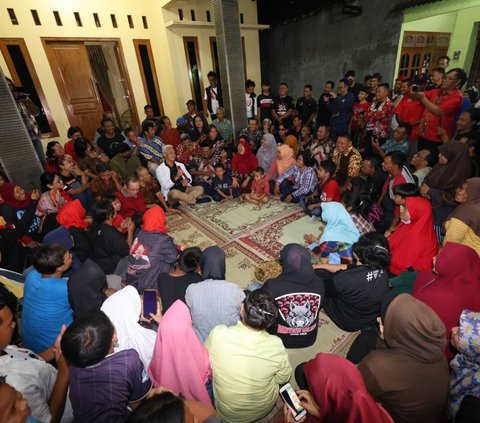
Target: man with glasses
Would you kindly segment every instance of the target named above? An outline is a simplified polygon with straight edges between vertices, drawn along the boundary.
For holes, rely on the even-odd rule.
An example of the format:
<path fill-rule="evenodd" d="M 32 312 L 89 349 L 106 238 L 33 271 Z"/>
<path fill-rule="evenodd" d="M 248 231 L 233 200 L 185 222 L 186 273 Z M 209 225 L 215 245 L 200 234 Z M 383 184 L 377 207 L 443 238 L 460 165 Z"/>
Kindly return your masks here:
<path fill-rule="evenodd" d="M 125 181 L 124 187 L 119 191 L 118 190 L 115 194 L 121 204 L 120 216 L 132 218 L 135 213 L 141 213 L 145 211 L 145 204 L 144 200 L 143 195 L 140 190 L 140 182 L 136 176 L 129 176 Z"/>
<path fill-rule="evenodd" d="M 419 139 L 418 146 L 419 150 L 424 149 L 429 147 L 437 149 L 442 142 L 438 134 L 438 129 L 443 128 L 447 133 L 449 139 L 451 139 L 455 114 L 462 105 L 463 101 L 463 96 L 460 89 L 467 80 L 467 76 L 464 70 L 460 68 L 455 68 L 447 72 L 440 88 L 431 90 L 426 92 L 415 92 L 415 86 L 411 87 L 410 97 L 418 101 L 424 105 L 425 109 L 422 115 L 419 127 Z"/>
<path fill-rule="evenodd" d="M 410 162 L 411 165 L 415 170 L 412 175 L 417 178 L 419 189 L 421 186 L 425 178 L 431 170 L 438 160 L 437 154 L 435 150 L 431 149 L 423 149 L 414 154 Z"/>

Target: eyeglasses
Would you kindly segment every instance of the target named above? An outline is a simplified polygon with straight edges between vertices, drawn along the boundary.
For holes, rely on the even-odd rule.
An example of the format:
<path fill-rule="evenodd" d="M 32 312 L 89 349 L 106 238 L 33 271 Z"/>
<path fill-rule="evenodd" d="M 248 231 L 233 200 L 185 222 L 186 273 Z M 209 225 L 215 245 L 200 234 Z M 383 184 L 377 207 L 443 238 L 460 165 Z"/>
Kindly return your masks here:
<path fill-rule="evenodd" d="M 286 129 L 284 128 L 279 128 L 278 131 L 286 131 Z"/>

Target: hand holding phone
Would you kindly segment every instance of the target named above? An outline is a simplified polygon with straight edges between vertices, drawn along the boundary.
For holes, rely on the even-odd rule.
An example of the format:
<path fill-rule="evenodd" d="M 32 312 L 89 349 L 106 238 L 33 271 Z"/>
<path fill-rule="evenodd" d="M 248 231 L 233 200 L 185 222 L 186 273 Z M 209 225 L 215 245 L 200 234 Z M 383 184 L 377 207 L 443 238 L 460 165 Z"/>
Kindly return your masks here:
<path fill-rule="evenodd" d="M 143 292 L 143 313 L 142 313 L 144 318 L 150 320 L 152 319 L 150 315 L 151 314 L 155 315 L 157 312 L 158 303 L 157 298 L 158 298 L 158 294 L 157 290 L 153 289 L 145 289 Z"/>
<path fill-rule="evenodd" d="M 285 403 L 290 411 L 295 421 L 298 422 L 304 417 L 306 416 L 306 411 L 303 407 L 299 398 L 290 383 L 287 384 L 281 387 L 279 392 L 282 399 Z"/>

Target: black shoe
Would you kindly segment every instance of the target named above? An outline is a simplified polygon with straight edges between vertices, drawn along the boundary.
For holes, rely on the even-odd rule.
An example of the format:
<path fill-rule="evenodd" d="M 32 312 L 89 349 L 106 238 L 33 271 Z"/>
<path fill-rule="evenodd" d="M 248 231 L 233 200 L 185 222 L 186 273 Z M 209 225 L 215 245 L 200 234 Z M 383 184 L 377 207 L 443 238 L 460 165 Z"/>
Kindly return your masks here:
<path fill-rule="evenodd" d="M 196 205 L 197 204 L 207 203 L 212 201 L 211 197 L 205 195 L 197 197 L 196 201 Z"/>

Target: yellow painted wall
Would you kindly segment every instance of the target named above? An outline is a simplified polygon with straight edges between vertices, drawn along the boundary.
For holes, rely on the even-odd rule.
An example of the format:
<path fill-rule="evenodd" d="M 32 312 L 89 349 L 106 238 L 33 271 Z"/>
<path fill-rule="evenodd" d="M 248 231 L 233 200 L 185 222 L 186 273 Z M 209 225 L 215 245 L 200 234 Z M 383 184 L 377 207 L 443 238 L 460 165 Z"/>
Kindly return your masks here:
<path fill-rule="evenodd" d="M 206 24 L 206 10 L 210 10 L 212 19 L 214 19 L 210 0 L 183 1 L 147 0 L 22 0 L 18 2 L 11 0 L 2 0 L 0 10 L 0 38 L 23 38 L 26 44 L 44 92 L 62 141 L 67 141 L 66 132 L 70 126 L 41 41 L 41 37 L 74 38 L 104 38 L 119 39 L 126 63 L 125 64 L 132 88 L 135 104 L 140 120 L 144 118 L 143 110 L 146 100 L 132 39 L 150 39 L 165 113 L 174 119 L 185 112 L 185 102 L 192 97 L 190 88 L 182 36 L 197 36 L 198 40 L 204 86 L 208 86 L 207 73 L 212 67 L 209 37 L 215 35 L 213 24 Z M 240 12 L 244 14 L 245 25 L 242 26 L 242 34 L 245 38 L 247 76 L 260 83 L 260 60 L 258 30 L 247 28 L 257 24 L 256 3 L 249 0 L 239 0 Z M 190 8 L 195 10 L 196 22 L 190 22 L 188 27 L 171 26 L 167 28 L 165 24 L 171 21 L 178 21 L 178 8 L 184 8 L 185 22 L 191 21 Z M 13 8 L 20 25 L 12 25 L 6 8 Z M 37 9 L 42 25 L 35 26 L 30 9 Z M 59 11 L 63 23 L 61 27 L 57 26 L 52 11 Z M 5 74 L 9 77 L 9 71 L 2 55 L 0 53 L 0 65 Z M 74 12 L 79 12 L 84 27 L 78 27 L 74 18 Z M 92 13 L 98 13 L 101 24 L 101 28 L 96 28 Z M 135 27 L 133 30 L 128 26 L 127 15 L 132 15 Z M 113 28 L 110 15 L 115 14 L 119 28 Z M 142 16 L 147 16 L 149 28 L 144 30 L 142 23 Z"/>
<path fill-rule="evenodd" d="M 448 52 L 449 57 L 453 58 L 454 52 L 459 50 L 461 53 L 458 60 L 451 60 L 449 68 L 458 67 L 464 68 L 468 74 L 471 68 L 475 46 L 475 40 L 480 18 L 480 0 L 443 0 L 443 1 L 410 8 L 404 11 L 404 22 L 401 29 L 396 65 L 397 72 L 398 71 L 400 59 L 403 36 L 405 31 L 451 32 L 451 37 Z"/>

